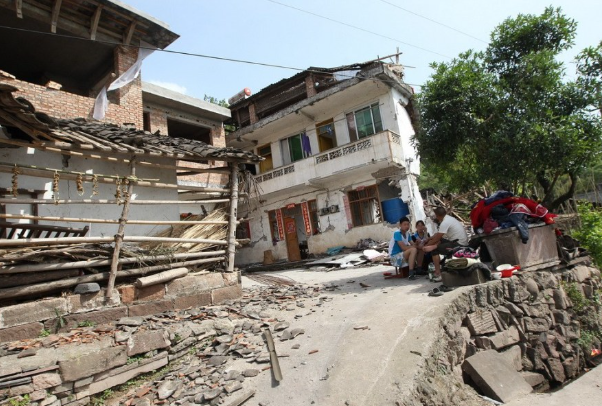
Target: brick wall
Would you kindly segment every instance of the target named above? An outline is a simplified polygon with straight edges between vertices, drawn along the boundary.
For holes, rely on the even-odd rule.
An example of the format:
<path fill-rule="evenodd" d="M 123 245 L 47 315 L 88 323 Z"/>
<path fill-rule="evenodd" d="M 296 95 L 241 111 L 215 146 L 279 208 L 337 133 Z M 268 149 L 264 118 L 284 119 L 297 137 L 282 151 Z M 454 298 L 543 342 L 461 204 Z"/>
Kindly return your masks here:
<path fill-rule="evenodd" d="M 6 77 L 0 75 L 0 82 L 11 84 L 20 90 L 15 95 L 24 97 L 32 103 L 37 110 L 48 114 L 53 117 L 60 118 L 71 118 L 82 117 L 92 119 L 95 97 L 88 97 L 70 93 L 44 86 Z M 132 123 L 138 128 L 143 127 L 141 78 L 139 77 L 128 85 L 114 92 L 109 93 L 110 104 L 104 121 L 115 124 Z M 117 47 L 114 53 L 115 69 L 117 77 L 127 70 L 136 60 L 138 52 L 137 48 L 127 48 Z"/>

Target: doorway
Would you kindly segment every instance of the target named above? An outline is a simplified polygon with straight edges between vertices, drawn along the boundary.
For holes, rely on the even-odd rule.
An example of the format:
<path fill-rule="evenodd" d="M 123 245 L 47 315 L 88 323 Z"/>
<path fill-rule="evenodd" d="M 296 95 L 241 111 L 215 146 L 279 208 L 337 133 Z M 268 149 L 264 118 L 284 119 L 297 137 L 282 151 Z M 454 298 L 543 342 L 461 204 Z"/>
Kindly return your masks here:
<path fill-rule="evenodd" d="M 288 260 L 292 262 L 301 260 L 301 255 L 299 246 L 299 242 L 297 234 L 297 226 L 295 218 L 289 217 L 284 217 L 284 224 L 286 241 Z"/>

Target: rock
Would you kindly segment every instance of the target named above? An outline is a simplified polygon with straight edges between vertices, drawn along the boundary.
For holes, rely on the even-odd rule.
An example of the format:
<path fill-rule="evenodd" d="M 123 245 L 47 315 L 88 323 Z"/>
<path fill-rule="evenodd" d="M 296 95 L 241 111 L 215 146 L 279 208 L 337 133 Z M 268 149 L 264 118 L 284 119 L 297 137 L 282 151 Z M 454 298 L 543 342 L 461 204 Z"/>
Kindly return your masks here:
<path fill-rule="evenodd" d="M 203 401 L 204 400 L 208 401 L 218 397 L 223 391 L 223 387 L 215 387 L 217 388 L 210 389 L 202 393 L 203 397 Z M 194 403 L 200 403 L 198 402 L 194 401 L 196 402 Z"/>
<path fill-rule="evenodd" d="M 228 370 L 224 376 L 224 380 L 227 381 L 235 380 L 239 378 L 241 374 L 239 371 L 234 370 L 230 370 L 229 372 Z"/>
<path fill-rule="evenodd" d="M 498 330 L 492 315 L 490 311 L 478 311 L 478 312 L 467 314 L 467 325 L 470 330 L 471 334 L 475 336 L 487 334 L 492 333 L 496 333 Z"/>
<path fill-rule="evenodd" d="M 80 294 L 95 293 L 100 291 L 100 287 L 98 283 L 83 283 L 77 285 L 74 290 L 75 295 L 76 294 Z"/>
<path fill-rule="evenodd" d="M 523 396 L 532 392 L 532 388 L 512 366 L 506 362 L 505 358 L 494 350 L 487 350 L 478 353 L 466 359 L 462 365 L 462 370 L 468 374 L 479 388 L 485 395 L 498 401 L 506 403 L 513 399 Z"/>
<path fill-rule="evenodd" d="M 242 385 L 240 382 L 236 381 L 225 385 L 224 386 L 225 391 L 229 394 L 241 389 L 242 389 Z"/>
<path fill-rule="evenodd" d="M 221 318 L 213 321 L 213 327 L 214 329 L 226 334 L 232 334 L 234 329 L 234 323 L 230 320 L 226 318 Z"/>
<path fill-rule="evenodd" d="M 517 344 L 504 351 L 500 353 L 505 359 L 508 364 L 513 365 L 516 371 L 520 371 L 523 369 L 522 358 L 522 353 L 521 349 Z"/>
<path fill-rule="evenodd" d="M 550 329 L 550 324 L 546 319 L 540 318 L 536 318 L 524 317 L 525 328 L 527 332 L 537 333 L 546 332 Z"/>
<path fill-rule="evenodd" d="M 281 331 L 287 329 L 290 325 L 290 323 L 286 322 L 278 322 L 274 327 L 274 331 Z"/>
<path fill-rule="evenodd" d="M 566 380 L 566 376 L 564 371 L 564 367 L 560 360 L 550 357 L 547 361 L 549 368 L 550 373 L 553 380 L 558 383 L 562 383 Z"/>
<path fill-rule="evenodd" d="M 300 348 L 300 344 L 295 344 L 290 348 L 293 349 L 298 349 Z"/>
<path fill-rule="evenodd" d="M 535 387 L 539 385 L 545 381 L 545 377 L 541 374 L 533 372 L 526 371 L 522 371 L 521 375 L 526 382 L 533 387 Z"/>
<path fill-rule="evenodd" d="M 218 366 L 226 362 L 228 358 L 227 356 L 217 355 L 219 356 L 214 356 L 209 359 L 208 364 L 212 366 Z"/>
<path fill-rule="evenodd" d="M 242 374 L 243 376 L 248 377 L 254 377 L 258 375 L 260 371 L 257 369 L 247 369 L 242 372 Z"/>
<path fill-rule="evenodd" d="M 577 282 L 582 283 L 586 280 L 590 278 L 591 276 L 590 268 L 586 266 L 582 265 L 577 265 L 579 266 L 574 267 L 570 272 L 574 278 Z"/>
<path fill-rule="evenodd" d="M 539 293 L 539 288 L 536 282 L 532 279 L 526 279 L 524 282 L 525 286 L 527 290 L 530 294 L 532 300 L 536 299 Z"/>
<path fill-rule="evenodd" d="M 514 326 L 510 326 L 510 329 L 495 334 L 487 338 L 491 341 L 492 348 L 499 350 L 515 344 L 519 343 L 520 339 L 518 329 Z"/>
<path fill-rule="evenodd" d="M 270 358 L 269 353 L 263 352 L 256 357 L 255 361 L 258 363 L 265 363 L 270 362 Z"/>
<path fill-rule="evenodd" d="M 567 311 L 561 310 L 554 310 L 553 313 L 554 318 L 556 322 L 557 323 L 565 325 L 569 325 L 571 320 L 569 315 Z"/>
<path fill-rule="evenodd" d="M 568 307 L 568 303 L 567 299 L 566 294 L 562 288 L 558 288 L 553 291 L 553 297 L 556 309 L 560 309 L 564 310 Z"/>
<path fill-rule="evenodd" d="M 157 391 L 157 395 L 160 400 L 166 399 L 172 395 L 176 390 L 178 386 L 177 382 L 172 380 L 167 380 L 169 381 L 165 381 L 158 387 Z"/>
<path fill-rule="evenodd" d="M 162 330 L 148 330 L 146 331 L 140 331 L 132 335 L 127 342 L 127 355 L 131 357 L 138 354 L 145 353 L 158 349 L 165 348 L 171 345 L 170 341 L 165 338 L 166 333 Z"/>
<path fill-rule="evenodd" d="M 119 320 L 116 324 L 118 325 L 133 326 L 137 327 L 143 324 L 144 320 L 143 318 L 138 316 L 139 317 L 124 317 Z"/>
<path fill-rule="evenodd" d="M 290 330 L 284 330 L 281 335 L 280 337 L 280 341 L 285 341 L 290 339 L 291 338 L 291 334 Z"/>
<path fill-rule="evenodd" d="M 36 355 L 37 351 L 37 349 L 35 348 L 30 348 L 20 352 L 17 356 L 17 358 L 23 358 L 32 356 Z"/>
<path fill-rule="evenodd" d="M 566 377 L 569 379 L 576 377 L 578 375 L 579 371 L 578 367 L 579 365 L 578 361 L 574 358 L 572 357 L 568 357 L 562 362 L 564 369 Z"/>
<path fill-rule="evenodd" d="M 524 312 L 517 306 L 513 303 L 509 302 L 507 302 L 503 305 L 515 316 L 523 316 L 524 314 Z"/>
<path fill-rule="evenodd" d="M 122 342 L 126 341 L 131 337 L 132 333 L 127 331 L 116 330 L 115 333 L 115 341 L 118 342 Z"/>
<path fill-rule="evenodd" d="M 479 336 L 475 338 L 475 343 L 478 348 L 485 349 L 485 350 L 492 349 L 492 345 L 491 341 L 488 336 Z"/>
<path fill-rule="evenodd" d="M 32 380 L 33 382 L 33 386 L 34 390 L 40 390 L 49 388 L 57 386 L 62 384 L 62 380 L 59 374 L 55 373 L 43 373 L 38 375 L 34 375 Z"/>
<path fill-rule="evenodd" d="M 290 331 L 291 340 L 292 339 L 301 334 L 304 334 L 305 332 L 305 330 L 301 328 L 296 328 Z"/>
<path fill-rule="evenodd" d="M 225 344 L 232 342 L 233 338 L 231 335 L 225 334 L 223 335 L 219 336 L 215 339 L 220 343 Z"/>

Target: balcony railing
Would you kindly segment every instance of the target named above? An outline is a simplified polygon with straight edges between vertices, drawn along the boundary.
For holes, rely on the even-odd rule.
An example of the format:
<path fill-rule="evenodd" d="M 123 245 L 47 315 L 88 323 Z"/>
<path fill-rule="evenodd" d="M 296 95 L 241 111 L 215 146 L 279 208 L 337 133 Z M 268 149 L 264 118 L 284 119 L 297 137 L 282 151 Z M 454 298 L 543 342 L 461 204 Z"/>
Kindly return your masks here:
<path fill-rule="evenodd" d="M 255 178 L 256 182 L 259 183 L 291 173 L 295 172 L 295 168 L 294 164 L 288 166 L 279 168 L 266 173 L 262 175 L 257 175 Z"/>

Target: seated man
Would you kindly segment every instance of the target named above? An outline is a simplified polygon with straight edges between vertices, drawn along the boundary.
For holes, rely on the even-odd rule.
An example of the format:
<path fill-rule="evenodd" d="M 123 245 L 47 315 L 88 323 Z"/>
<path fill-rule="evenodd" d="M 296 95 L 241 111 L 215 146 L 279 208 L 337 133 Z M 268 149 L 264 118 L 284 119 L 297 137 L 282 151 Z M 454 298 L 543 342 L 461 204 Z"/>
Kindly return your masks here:
<path fill-rule="evenodd" d="M 399 273 L 398 268 L 401 268 L 407 265 L 409 268 L 409 279 L 415 279 L 415 269 L 414 271 L 416 257 L 417 253 L 417 249 L 414 245 L 412 239 L 412 235 L 409 230 L 410 226 L 410 220 L 406 217 L 402 217 L 400 220 L 400 230 L 396 231 L 393 236 L 394 243 L 391 250 L 390 255 L 391 264 L 396 268 L 397 273 Z"/>
<path fill-rule="evenodd" d="M 434 281 L 439 282 L 441 281 L 440 255 L 447 255 L 449 251 L 459 246 L 464 246 L 468 245 L 468 237 L 463 225 L 460 221 L 448 215 L 443 207 L 437 207 L 434 211 L 438 224 L 439 224 L 437 233 L 430 238 L 427 244 L 423 249 L 424 252 L 433 252 L 433 261 L 435 268 L 435 277 Z"/>

